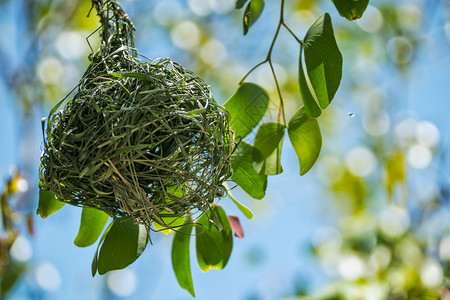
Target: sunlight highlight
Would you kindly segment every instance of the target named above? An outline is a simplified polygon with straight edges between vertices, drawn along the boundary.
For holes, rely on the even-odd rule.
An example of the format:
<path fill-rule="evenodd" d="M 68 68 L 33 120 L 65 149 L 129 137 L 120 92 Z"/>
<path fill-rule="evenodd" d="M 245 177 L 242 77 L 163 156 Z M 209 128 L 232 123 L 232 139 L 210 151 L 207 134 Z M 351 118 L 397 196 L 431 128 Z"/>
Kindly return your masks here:
<path fill-rule="evenodd" d="M 390 125 L 390 118 L 387 112 L 383 111 L 375 114 L 370 114 L 364 115 L 363 119 L 362 120 L 362 124 L 365 131 L 369 134 L 377 137 L 385 135 L 389 131 Z"/>
<path fill-rule="evenodd" d="M 443 279 L 443 271 L 441 265 L 435 260 L 431 258 L 427 258 L 423 264 L 421 271 L 420 276 L 421 279 L 424 284 L 425 285 L 429 287 L 436 287 L 440 285 L 442 283 Z"/>
<path fill-rule="evenodd" d="M 53 57 L 44 58 L 44 59 L 38 63 L 37 70 L 37 75 L 40 81 L 45 84 L 58 84 L 63 76 L 63 70 L 64 68 L 60 60 Z"/>
<path fill-rule="evenodd" d="M 208 64 L 212 66 L 216 66 L 220 65 L 226 60 L 227 56 L 227 50 L 224 44 L 218 40 L 212 39 L 213 40 L 209 40 L 206 44 L 201 47 L 200 52 L 200 57 L 204 63 Z"/>
<path fill-rule="evenodd" d="M 354 175 L 360 177 L 367 177 L 373 173 L 375 169 L 377 164 L 377 160 L 375 156 L 371 150 L 365 147 L 358 147 L 349 151 L 345 159 L 346 165 L 349 171 Z"/>
<path fill-rule="evenodd" d="M 155 8 L 153 12 L 153 17 L 157 23 L 163 26 L 168 26 L 173 23 L 178 22 L 182 15 L 182 7 L 178 1 L 169 0 L 160 1 L 155 4 Z"/>
<path fill-rule="evenodd" d="M 230 12 L 234 9 L 235 5 L 235 1 L 233 0 L 209 0 L 210 5 L 212 10 L 216 13 L 221 14 L 226 14 Z"/>
<path fill-rule="evenodd" d="M 418 142 L 425 146 L 430 147 L 430 148 L 438 146 L 438 144 L 440 140 L 440 134 L 439 130 L 433 123 L 426 121 L 422 121 L 417 124 L 417 138 Z"/>
<path fill-rule="evenodd" d="M 59 272 L 54 265 L 48 262 L 44 262 L 37 266 L 35 273 L 35 278 L 37 283 L 43 290 L 48 291 L 53 291 L 57 290 L 60 286 L 62 282 L 61 277 Z"/>
<path fill-rule="evenodd" d="M 31 259 L 33 252 L 31 245 L 29 241 L 25 236 L 19 235 L 15 240 L 13 244 L 10 249 L 10 254 L 13 259 L 19 262 L 23 263 Z"/>
<path fill-rule="evenodd" d="M 84 36 L 86 36 L 86 33 L 82 33 L 75 31 L 64 31 L 57 37 L 56 42 L 56 49 L 61 57 L 69 60 L 76 59 L 80 58 L 85 55 L 85 51 L 89 48 Z"/>
<path fill-rule="evenodd" d="M 187 3 L 190 10 L 196 15 L 203 17 L 207 16 L 211 14 L 211 8 L 208 0 L 188 0 Z"/>
<path fill-rule="evenodd" d="M 107 285 L 111 292 L 118 296 L 123 297 L 127 297 L 131 295 L 135 292 L 137 285 L 137 278 L 134 272 L 130 270 L 126 269 L 114 271 L 108 273 L 107 281 Z"/>
<path fill-rule="evenodd" d="M 395 238 L 399 237 L 405 233 L 409 229 L 410 223 L 410 218 L 408 212 L 403 208 L 395 206 L 390 206 L 383 211 L 380 216 L 379 225 L 382 232 L 388 237 Z"/>
<path fill-rule="evenodd" d="M 189 21 L 182 21 L 175 26 L 171 31 L 171 39 L 174 45 L 181 49 L 187 50 L 191 50 L 197 47 L 200 41 L 200 37 L 201 35 L 200 30 L 195 22 Z"/>
<path fill-rule="evenodd" d="M 338 264 L 338 271 L 341 276 L 346 279 L 351 280 L 356 280 L 364 275 L 366 268 L 364 261 L 360 258 L 354 255 L 349 255 L 342 258 L 341 259 Z"/>
<path fill-rule="evenodd" d="M 414 51 L 413 47 L 410 41 L 404 37 L 398 36 L 390 39 L 386 46 L 386 50 L 388 55 L 391 60 L 398 64 L 405 64 L 411 61 Z"/>
<path fill-rule="evenodd" d="M 432 160 L 432 153 L 430 149 L 429 148 L 419 144 L 415 144 L 408 149 L 407 158 L 408 162 L 413 168 L 418 169 L 423 169 L 427 167 L 428 167 Z"/>

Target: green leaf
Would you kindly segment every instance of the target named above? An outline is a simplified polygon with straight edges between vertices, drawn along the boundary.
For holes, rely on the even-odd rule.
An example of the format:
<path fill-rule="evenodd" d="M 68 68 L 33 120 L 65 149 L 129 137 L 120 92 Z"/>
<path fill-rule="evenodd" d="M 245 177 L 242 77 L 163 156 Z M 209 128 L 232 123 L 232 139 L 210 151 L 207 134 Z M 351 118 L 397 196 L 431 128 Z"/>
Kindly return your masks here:
<path fill-rule="evenodd" d="M 195 295 L 192 278 L 191 272 L 190 261 L 190 249 L 189 251 L 191 233 L 193 225 L 192 224 L 192 220 L 190 216 L 186 215 L 183 223 L 184 225 L 177 230 L 174 237 L 172 245 L 172 264 L 175 275 L 180 286 L 181 287 L 186 290 L 195 298 Z"/>
<path fill-rule="evenodd" d="M 331 102 L 339 86 L 342 75 L 342 71 L 343 59 L 336 42 L 330 16 L 326 12 L 315 21 L 306 34 L 303 42 L 305 57 L 305 61 L 307 73 L 320 106 L 324 110 Z"/>
<path fill-rule="evenodd" d="M 249 28 L 255 23 L 261 14 L 264 8 L 265 3 L 264 0 L 251 0 L 248 5 L 247 5 L 244 13 L 243 20 L 244 36 L 248 33 Z"/>
<path fill-rule="evenodd" d="M 241 9 L 247 1 L 248 0 L 236 0 L 235 7 L 235 9 Z"/>
<path fill-rule="evenodd" d="M 269 103 L 269 96 L 266 90 L 256 84 L 244 82 L 244 83 L 240 85 L 234 94 L 227 101 L 224 106 L 229 112 L 231 116 L 230 126 L 236 135 L 243 138 L 249 134 L 259 123 L 267 110 Z"/>
<path fill-rule="evenodd" d="M 95 253 L 91 267 L 92 276 L 94 277 L 97 272 L 98 268 L 98 250 L 99 250 L 97 247 L 96 253 Z"/>
<path fill-rule="evenodd" d="M 161 217 L 161 221 L 162 220 L 166 226 L 161 225 L 156 222 L 152 222 L 156 230 L 165 234 L 170 234 L 172 230 L 172 228 L 176 230 L 180 230 L 178 229 L 183 223 L 183 219 L 184 218 L 176 216 L 178 217 Z"/>
<path fill-rule="evenodd" d="M 267 175 L 262 175 L 257 173 L 253 167 L 253 147 L 249 144 L 243 141 L 241 141 L 237 148 L 234 152 L 232 158 L 234 162 L 232 172 L 232 179 L 249 195 L 253 198 L 257 199 L 261 199 L 265 196 L 265 192 L 267 185 Z"/>
<path fill-rule="evenodd" d="M 310 89 L 307 83 L 303 67 L 302 56 L 303 47 L 301 47 L 299 59 L 299 82 L 300 90 L 302 97 L 302 98 L 306 112 L 310 117 L 316 118 L 320 116 L 322 112 L 310 90 Z"/>
<path fill-rule="evenodd" d="M 113 223 L 112 221 L 103 233 L 97 246 L 97 247 L 93 260 L 91 268 L 92 272 L 92 276 L 94 277 L 97 272 L 98 268 L 98 255 L 100 248 L 100 247 L 105 239 L 111 228 Z"/>
<path fill-rule="evenodd" d="M 51 192 L 40 188 L 39 193 L 39 202 L 37 212 L 38 216 L 39 215 L 44 219 L 50 215 L 56 212 L 60 209 L 65 205 L 65 203 L 58 200 L 57 199 L 55 195 Z"/>
<path fill-rule="evenodd" d="M 206 212 L 197 220 L 195 230 L 196 228 L 196 243 L 197 261 L 202 271 L 207 272 L 212 268 L 223 269 L 226 265 L 230 257 L 233 245 L 231 226 L 224 210 L 220 206 L 212 205 L 213 212 L 218 218 L 223 226 L 223 228 L 220 232 L 215 225 L 210 220 L 210 212 Z"/>
<path fill-rule="evenodd" d="M 341 16 L 346 18 L 351 21 L 358 19 L 360 19 L 367 8 L 369 3 L 369 0 L 351 0 L 353 1 L 345 0 L 332 0 L 339 13 Z"/>
<path fill-rule="evenodd" d="M 262 123 L 256 135 L 253 150 L 253 167 L 257 173 L 267 175 L 276 175 L 282 173 L 283 171 L 281 164 L 281 152 L 285 128 L 284 124 L 273 122 Z"/>
<path fill-rule="evenodd" d="M 130 219 L 125 221 L 115 220 L 106 236 L 99 253 L 98 260 L 98 271 L 100 275 L 107 273 L 108 271 L 122 269 L 134 262 L 142 253 L 144 251 L 148 241 L 148 233 L 145 225 L 136 224 Z"/>
<path fill-rule="evenodd" d="M 254 215 L 253 214 L 251 210 L 244 205 L 237 201 L 231 193 L 232 192 L 228 191 L 228 195 L 230 198 L 236 205 L 239 209 L 248 219 L 252 219 Z"/>
<path fill-rule="evenodd" d="M 109 218 L 109 215 L 102 211 L 94 208 L 83 207 L 81 217 L 80 227 L 77 235 L 74 241 L 74 244 L 79 247 L 86 247 L 92 245 L 97 240 L 101 233 L 106 223 Z"/>
<path fill-rule="evenodd" d="M 289 121 L 288 126 L 288 135 L 296 153 L 300 164 L 300 175 L 304 175 L 311 169 L 318 157 L 321 149 L 322 139 L 320 130 L 317 119 L 311 118 L 308 117 L 303 108 L 300 108 Z"/>

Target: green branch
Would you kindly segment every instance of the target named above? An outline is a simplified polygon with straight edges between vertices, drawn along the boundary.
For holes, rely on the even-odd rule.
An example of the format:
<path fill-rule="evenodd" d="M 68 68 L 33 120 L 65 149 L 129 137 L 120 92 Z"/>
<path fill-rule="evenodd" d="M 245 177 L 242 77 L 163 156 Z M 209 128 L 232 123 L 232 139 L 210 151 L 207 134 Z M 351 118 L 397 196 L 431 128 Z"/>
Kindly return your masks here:
<path fill-rule="evenodd" d="M 281 0 L 280 16 L 277 28 L 268 51 L 267 58 L 256 65 L 242 78 L 238 84 L 241 85 L 250 74 L 259 67 L 265 63 L 269 63 L 275 82 L 280 100 L 280 104 L 278 112 L 278 123 L 280 121 L 282 113 L 283 118 L 283 122 L 286 126 L 286 121 L 284 108 L 284 104 L 280 86 L 276 76 L 276 73 L 273 66 L 272 57 L 272 52 L 274 48 L 279 33 L 282 26 L 286 28 L 286 29 L 295 39 L 299 44 L 303 46 L 303 41 L 298 38 L 294 33 L 287 25 L 284 20 L 284 6 L 285 0 Z"/>

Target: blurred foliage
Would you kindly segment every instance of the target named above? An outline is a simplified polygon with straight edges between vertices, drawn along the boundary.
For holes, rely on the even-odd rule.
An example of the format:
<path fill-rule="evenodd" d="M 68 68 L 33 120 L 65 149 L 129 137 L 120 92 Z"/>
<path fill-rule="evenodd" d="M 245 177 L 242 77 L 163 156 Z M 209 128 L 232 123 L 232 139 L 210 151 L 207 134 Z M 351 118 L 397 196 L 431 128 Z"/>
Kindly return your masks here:
<path fill-rule="evenodd" d="M 17 196 L 27 191 L 28 185 L 26 179 L 22 177 L 17 170 L 12 177 L 8 180 L 0 196 L 2 228 L 0 238 L 0 295 L 3 300 L 9 292 L 26 270 L 26 266 L 24 262 L 19 260 L 11 253 L 11 249 L 16 241 L 21 231 L 28 229 L 28 234 L 33 235 L 33 229 L 32 220 L 30 215 L 24 215 L 18 212 L 15 208 L 17 201 Z"/>
<path fill-rule="evenodd" d="M 310 249 L 329 277 L 329 283 L 317 291 L 299 292 L 297 296 L 284 299 L 312 299 L 317 300 L 352 299 L 450 299 L 450 272 L 448 265 L 450 246 L 448 232 L 448 178 L 441 178 L 446 172 L 441 170 L 442 154 L 439 129 L 431 122 L 419 120 L 417 115 L 403 112 L 407 95 L 393 93 L 387 88 L 382 91 L 377 87 L 384 84 L 386 71 L 394 78 L 399 74 L 403 82 L 409 82 L 411 72 L 420 62 L 417 58 L 426 44 L 423 43 L 431 21 L 437 13 L 438 1 L 417 1 L 413 4 L 382 1 L 372 3 L 366 16 L 371 27 L 351 28 L 346 25 L 337 32 L 343 43 L 343 54 L 354 57 L 353 62 L 362 61 L 361 66 L 374 73 L 368 74 L 358 67 L 350 66 L 353 71 L 346 83 L 362 113 L 356 116 L 361 121 L 360 140 L 356 147 L 343 145 L 341 149 L 326 149 L 327 154 L 319 160 L 319 174 L 336 213 L 336 225 L 320 228 L 314 234 Z M 449 10 L 442 1 L 440 8 Z M 354 118 L 356 114 L 350 113 L 348 118 Z M 328 134 L 336 133 L 332 129 Z"/>
<path fill-rule="evenodd" d="M 36 124 L 30 124 L 31 116 L 40 107 L 54 102 L 68 92 L 68 84 L 72 85 L 74 79 L 70 74 L 80 72 L 78 66 L 88 63 L 86 54 L 90 51 L 84 36 L 98 28 L 98 22 L 95 16 L 86 17 L 90 9 L 90 3 L 86 1 L 59 1 L 35 0 L 12 1 L 5 0 L 0 3 L 2 33 L 3 37 L 0 43 L 1 62 L 0 75 L 2 83 L 13 94 L 11 99 L 5 98 L 1 100 L 19 107 L 21 114 L 15 127 L 10 130 L 21 129 L 21 138 L 20 143 L 27 144 Z M 37 184 L 35 180 L 27 180 L 23 174 L 35 174 L 35 168 L 30 163 L 30 158 L 25 156 L 19 161 L 12 162 L 6 169 L 20 169 L 20 171 L 10 171 L 10 178 L 0 184 L 4 186 L 1 196 L 2 225 L 0 231 L 0 283 L 1 299 L 8 299 L 11 291 L 33 268 L 30 259 L 31 254 L 29 238 L 33 236 L 34 231 L 32 214 L 37 198 L 36 188 Z M 81 49 L 67 49 L 74 45 L 67 45 L 67 40 L 72 41 L 81 38 Z M 29 295 L 35 295 L 35 288 L 30 283 L 26 284 Z M 65 35 L 65 40 L 55 42 L 55 37 L 62 39 Z M 95 38 L 89 42 L 95 45 Z M 17 17 L 15 11 L 20 12 Z"/>

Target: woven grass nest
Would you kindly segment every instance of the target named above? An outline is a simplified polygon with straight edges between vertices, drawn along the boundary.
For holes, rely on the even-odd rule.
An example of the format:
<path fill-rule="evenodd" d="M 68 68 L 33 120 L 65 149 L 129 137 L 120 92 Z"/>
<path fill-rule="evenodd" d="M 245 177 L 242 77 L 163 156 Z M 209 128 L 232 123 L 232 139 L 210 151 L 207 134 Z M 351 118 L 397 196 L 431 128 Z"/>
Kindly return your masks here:
<path fill-rule="evenodd" d="M 229 126 L 229 113 L 213 99 L 208 86 L 200 77 L 167 59 L 151 61 L 141 57 L 133 47 L 132 25 L 115 2 L 108 1 L 107 6 L 97 7 L 102 19 L 102 46 L 91 58 L 91 63 L 71 98 L 59 112 L 55 106 L 47 120 L 45 129 L 44 150 L 41 159 L 40 177 L 43 188 L 54 193 L 58 200 L 74 205 L 99 209 L 116 218 L 128 217 L 139 223 L 150 225 L 154 221 L 164 226 L 164 217 L 180 217 L 188 213 L 205 211 L 215 199 L 227 193 L 223 184 L 231 175 L 231 155 L 235 145 L 233 133 Z"/>

